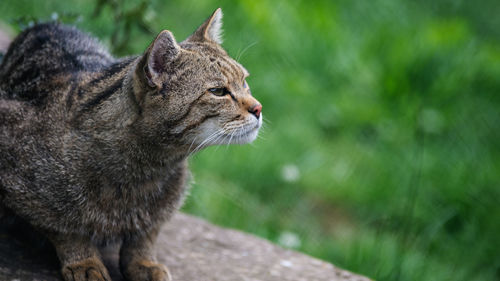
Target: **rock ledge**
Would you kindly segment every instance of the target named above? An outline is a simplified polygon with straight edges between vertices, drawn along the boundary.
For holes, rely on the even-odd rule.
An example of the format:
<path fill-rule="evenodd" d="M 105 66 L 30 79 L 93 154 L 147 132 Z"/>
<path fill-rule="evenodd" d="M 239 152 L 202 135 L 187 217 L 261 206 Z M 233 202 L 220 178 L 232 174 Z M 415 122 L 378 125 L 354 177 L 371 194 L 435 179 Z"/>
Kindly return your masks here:
<path fill-rule="evenodd" d="M 159 261 L 167 265 L 171 271 L 174 281 L 234 281 L 244 280 L 253 281 L 333 281 L 348 280 L 365 281 L 369 279 L 338 268 L 328 263 L 290 250 L 283 249 L 263 239 L 234 230 L 220 228 L 197 218 L 179 212 L 163 229 L 158 239 L 157 246 L 157 253 Z M 59 265 L 53 249 L 47 245 L 43 247 L 26 245 L 22 235 L 13 237 L 12 231 L 0 226 L 0 280 L 61 280 L 58 270 Z M 113 280 L 123 280 L 117 268 L 117 256 L 116 246 L 110 246 L 101 250 L 105 261 Z"/>

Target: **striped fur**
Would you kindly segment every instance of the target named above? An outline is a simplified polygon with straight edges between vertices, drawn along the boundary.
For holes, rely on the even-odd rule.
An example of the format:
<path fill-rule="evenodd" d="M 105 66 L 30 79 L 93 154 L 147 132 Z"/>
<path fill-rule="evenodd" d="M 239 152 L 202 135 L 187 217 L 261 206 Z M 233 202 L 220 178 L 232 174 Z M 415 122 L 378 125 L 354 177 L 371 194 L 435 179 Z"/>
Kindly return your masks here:
<path fill-rule="evenodd" d="M 232 143 L 246 143 L 254 140 L 262 123 L 261 106 L 252 96 L 244 80 L 248 73 L 241 65 L 229 57 L 219 44 L 221 12 L 219 8 L 194 34 L 179 44 L 168 30 L 161 32 L 142 55 L 118 59 L 111 56 L 94 38 L 71 27 L 51 23 L 38 25 L 23 32 L 13 41 L 0 66 L 0 168 L 0 205 L 9 209 L 48 237 L 55 246 L 62 265 L 64 279 L 70 280 L 92 268 L 96 270 L 96 280 L 110 280 L 93 244 L 122 241 L 121 260 L 122 273 L 130 280 L 141 280 L 145 276 L 157 276 L 153 280 L 168 280 L 168 271 L 161 265 L 156 265 L 152 250 L 157 231 L 181 204 L 185 192 L 188 175 L 186 160 L 189 155 L 209 145 Z M 213 88 L 225 88 L 224 95 L 215 95 Z M 153 265 L 145 269 L 144 264 Z"/>

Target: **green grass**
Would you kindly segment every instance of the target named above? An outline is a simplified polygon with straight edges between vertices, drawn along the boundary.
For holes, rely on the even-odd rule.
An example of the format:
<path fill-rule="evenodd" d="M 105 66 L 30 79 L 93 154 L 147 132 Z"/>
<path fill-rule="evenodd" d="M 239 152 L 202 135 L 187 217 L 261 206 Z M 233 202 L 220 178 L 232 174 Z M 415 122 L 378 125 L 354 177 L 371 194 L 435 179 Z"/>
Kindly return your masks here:
<path fill-rule="evenodd" d="M 218 224 L 251 232 L 276 242 L 281 242 L 350 270 L 381 280 L 500 280 L 500 16 L 500 1 L 397 1 L 385 0 L 363 1 L 295 1 L 267 0 L 237 1 L 158 1 L 152 2 L 145 14 L 155 32 L 170 28 L 179 40 L 185 38 L 218 6 L 225 12 L 225 48 L 252 73 L 248 81 L 253 93 L 263 104 L 266 123 L 260 138 L 253 145 L 210 148 L 193 157 L 190 162 L 196 180 L 183 210 L 198 215 Z M 95 4 L 89 1 L 4 1 L 0 2 L 0 19 L 7 21 L 25 15 L 48 19 L 53 12 L 79 14 L 82 18 L 76 25 L 95 34 L 108 43 L 113 24 L 108 8 L 97 18 L 90 17 Z M 142 52 L 153 37 L 134 28 L 133 37 L 123 54 Z M 136 1 L 126 1 L 128 7 L 135 7 Z M 287 243 L 285 236 L 295 237 Z"/>

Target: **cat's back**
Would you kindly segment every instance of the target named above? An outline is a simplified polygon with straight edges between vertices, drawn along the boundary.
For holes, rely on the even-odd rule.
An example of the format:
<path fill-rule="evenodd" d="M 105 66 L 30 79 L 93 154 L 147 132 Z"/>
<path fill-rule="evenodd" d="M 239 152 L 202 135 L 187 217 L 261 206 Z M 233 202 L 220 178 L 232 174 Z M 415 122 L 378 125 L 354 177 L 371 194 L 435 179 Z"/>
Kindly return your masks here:
<path fill-rule="evenodd" d="M 4 90 L 3 98 L 27 101 L 34 105 L 43 105 L 51 94 L 56 94 L 61 80 L 67 81 L 71 80 L 77 82 L 78 72 L 97 72 L 115 60 L 96 39 L 72 27 L 54 23 L 45 23 L 36 25 L 24 31 L 13 40 L 0 66 L 0 88 Z M 68 76 L 74 76 L 76 79 L 67 79 Z"/>

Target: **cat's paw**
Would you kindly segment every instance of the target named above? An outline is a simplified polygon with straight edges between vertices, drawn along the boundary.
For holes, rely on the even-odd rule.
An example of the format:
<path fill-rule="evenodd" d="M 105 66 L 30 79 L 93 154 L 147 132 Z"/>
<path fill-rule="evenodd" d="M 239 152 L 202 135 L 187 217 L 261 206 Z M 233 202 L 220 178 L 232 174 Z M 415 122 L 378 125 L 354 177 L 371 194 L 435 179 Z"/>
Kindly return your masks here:
<path fill-rule="evenodd" d="M 132 281 L 171 281 L 172 279 L 168 269 L 165 265 L 156 263 L 148 260 L 138 260 L 130 263 L 123 272 L 127 280 Z"/>
<path fill-rule="evenodd" d="M 95 257 L 82 260 L 75 263 L 65 265 L 62 270 L 62 274 L 65 281 L 112 281 L 107 270 L 100 260 Z"/>

